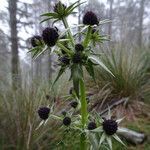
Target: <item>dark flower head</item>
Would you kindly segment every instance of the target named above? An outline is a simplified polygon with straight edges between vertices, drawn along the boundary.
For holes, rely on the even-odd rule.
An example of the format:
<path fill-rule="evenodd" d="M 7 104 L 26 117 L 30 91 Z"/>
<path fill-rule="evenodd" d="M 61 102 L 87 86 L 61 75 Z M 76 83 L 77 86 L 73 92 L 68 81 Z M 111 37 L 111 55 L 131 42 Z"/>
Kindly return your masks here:
<path fill-rule="evenodd" d="M 42 36 L 45 43 L 46 44 L 51 47 L 55 45 L 58 39 L 59 35 L 56 29 L 54 28 L 47 27 L 47 28 L 43 30 Z"/>
<path fill-rule="evenodd" d="M 82 63 L 82 57 L 80 53 L 76 53 L 74 54 L 72 59 L 73 63 Z"/>
<path fill-rule="evenodd" d="M 59 58 L 59 60 L 60 62 L 66 65 L 69 65 L 70 61 L 69 57 L 66 55 L 65 55 Z"/>
<path fill-rule="evenodd" d="M 92 130 L 96 128 L 97 128 L 96 123 L 94 122 L 90 122 L 88 125 L 88 130 Z"/>
<path fill-rule="evenodd" d="M 58 13 L 58 14 L 63 16 L 66 8 L 66 6 L 59 1 L 59 2 L 55 4 L 54 8 L 54 12 Z"/>
<path fill-rule="evenodd" d="M 103 127 L 103 129 L 107 135 L 111 135 L 115 134 L 118 128 L 118 125 L 116 121 L 111 119 L 106 120 L 105 118 L 104 121 L 102 125 Z"/>
<path fill-rule="evenodd" d="M 67 112 L 64 110 L 60 113 L 64 116 L 66 116 Z"/>
<path fill-rule="evenodd" d="M 63 119 L 63 123 L 65 126 L 69 126 L 71 123 L 71 118 L 70 117 L 66 117 Z"/>
<path fill-rule="evenodd" d="M 86 13 L 83 18 L 83 24 L 88 25 L 98 25 L 99 23 L 98 19 L 96 15 L 96 14 L 91 11 L 90 11 L 86 12 Z"/>
<path fill-rule="evenodd" d="M 78 104 L 78 102 L 77 101 L 73 101 L 70 103 L 71 107 L 76 108 Z"/>
<path fill-rule="evenodd" d="M 46 94 L 48 95 L 45 96 L 48 101 L 50 99 L 50 95 Z"/>
<path fill-rule="evenodd" d="M 42 44 L 42 37 L 38 35 L 34 36 L 31 38 L 31 45 L 34 47 L 39 46 L 39 44 Z"/>
<path fill-rule="evenodd" d="M 82 52 L 84 49 L 83 45 L 81 44 L 76 44 L 75 47 L 76 52 Z"/>
<path fill-rule="evenodd" d="M 50 110 L 50 108 L 46 107 L 41 107 L 40 109 L 39 107 L 38 113 L 39 117 L 44 120 L 46 120 L 48 118 Z"/>

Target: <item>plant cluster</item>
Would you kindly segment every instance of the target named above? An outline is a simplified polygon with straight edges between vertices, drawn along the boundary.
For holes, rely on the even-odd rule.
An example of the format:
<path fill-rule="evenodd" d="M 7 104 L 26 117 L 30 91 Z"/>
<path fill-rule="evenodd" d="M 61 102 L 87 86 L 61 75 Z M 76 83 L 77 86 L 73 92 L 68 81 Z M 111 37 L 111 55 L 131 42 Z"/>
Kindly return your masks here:
<path fill-rule="evenodd" d="M 53 114 L 54 104 L 50 107 L 51 106 L 46 106 L 39 108 L 38 112 L 39 116 L 42 120 L 41 124 L 46 123 L 49 119 L 53 118 L 59 120 L 62 124 L 63 128 L 71 130 L 77 130 L 80 134 L 80 150 L 95 149 L 93 150 L 100 149 L 101 144 L 106 140 L 108 143 L 111 150 L 112 148 L 111 136 L 117 140 L 122 143 L 122 142 L 116 133 L 119 129 L 118 124 L 120 120 L 112 120 L 109 114 L 109 118 L 102 118 L 98 115 L 95 117 L 90 114 L 87 109 L 87 104 L 85 84 L 84 77 L 84 67 L 91 77 L 95 80 L 94 66 L 99 65 L 109 73 L 113 76 L 112 72 L 98 59 L 99 55 L 94 52 L 94 48 L 97 43 L 103 43 L 103 41 L 108 40 L 106 36 L 99 33 L 98 26 L 99 26 L 109 21 L 105 20 L 101 22 L 93 11 L 88 11 L 84 14 L 83 19 L 83 24 L 77 26 L 81 28 L 81 32 L 79 32 L 74 35 L 67 21 L 67 17 L 73 13 L 75 8 L 82 4 L 78 1 L 69 6 L 64 5 L 60 1 L 54 5 L 53 12 L 49 12 L 42 15 L 45 19 L 40 22 L 44 22 L 48 20 L 53 20 L 53 26 L 56 22 L 60 21 L 64 24 L 65 30 L 61 35 L 59 30 L 56 26 L 48 27 L 44 29 L 41 36 L 37 35 L 31 38 L 31 43 L 34 48 L 29 51 L 33 53 L 33 58 L 36 58 L 43 53 L 48 50 L 58 55 L 58 60 L 60 69 L 56 78 L 53 84 L 54 85 L 60 77 L 67 69 L 70 70 L 70 76 L 69 81 L 72 81 L 73 85 L 73 89 L 70 90 L 70 95 L 69 99 L 73 99 L 70 105 L 72 109 L 69 111 L 62 111 L 61 115 L 57 115 Z M 80 33 L 83 37 L 80 43 L 76 42 L 77 35 L 79 35 Z M 94 140 L 96 135 L 99 135 L 100 137 L 99 141 Z"/>

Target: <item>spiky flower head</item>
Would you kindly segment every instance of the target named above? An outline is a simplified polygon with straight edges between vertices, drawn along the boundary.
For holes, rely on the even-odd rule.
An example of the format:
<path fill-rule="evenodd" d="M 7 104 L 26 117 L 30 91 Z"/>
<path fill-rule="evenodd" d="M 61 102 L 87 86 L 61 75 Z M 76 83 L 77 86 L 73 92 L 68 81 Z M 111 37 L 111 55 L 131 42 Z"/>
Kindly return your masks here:
<path fill-rule="evenodd" d="M 71 107 L 76 108 L 78 106 L 78 102 L 77 101 L 73 101 L 70 103 Z"/>
<path fill-rule="evenodd" d="M 38 111 L 38 114 L 41 119 L 46 120 L 48 118 L 50 110 L 50 108 L 46 107 L 40 107 Z"/>
<path fill-rule="evenodd" d="M 95 130 L 93 129 L 97 128 L 97 126 L 95 122 L 90 122 L 88 125 L 88 130 Z"/>
<path fill-rule="evenodd" d="M 88 25 L 98 25 L 99 23 L 98 19 L 95 13 L 91 11 L 87 11 L 83 17 L 83 24 Z"/>
<path fill-rule="evenodd" d="M 50 99 L 50 95 L 46 94 L 48 95 L 45 96 L 48 101 Z"/>
<path fill-rule="evenodd" d="M 76 52 L 82 52 L 84 49 L 83 45 L 79 43 L 75 45 L 75 48 Z"/>
<path fill-rule="evenodd" d="M 66 117 L 63 119 L 63 123 L 65 126 L 69 126 L 71 123 L 71 118 L 70 117 Z"/>
<path fill-rule="evenodd" d="M 67 112 L 64 110 L 60 113 L 64 116 L 66 116 Z"/>
<path fill-rule="evenodd" d="M 103 129 L 107 135 L 111 135 L 115 134 L 118 128 L 118 125 L 116 121 L 111 119 L 106 120 L 108 119 L 104 119 L 104 121 L 102 125 L 103 127 Z"/>
<path fill-rule="evenodd" d="M 38 35 L 36 35 L 32 37 L 31 40 L 31 44 L 33 47 L 40 46 L 38 45 L 42 44 L 42 37 Z"/>
<path fill-rule="evenodd" d="M 66 6 L 62 3 L 59 1 L 59 2 L 55 4 L 54 8 L 54 12 L 58 13 L 60 16 L 63 16 L 65 12 Z"/>
<path fill-rule="evenodd" d="M 45 43 L 46 44 L 51 47 L 55 45 L 58 39 L 59 35 L 56 29 L 55 28 L 47 27 L 47 28 L 43 30 L 42 36 Z"/>
<path fill-rule="evenodd" d="M 82 63 L 82 57 L 81 53 L 75 53 L 72 58 L 73 63 L 80 64 L 78 63 Z"/>
<path fill-rule="evenodd" d="M 60 62 L 66 65 L 69 65 L 70 61 L 70 58 L 66 55 L 65 55 L 59 58 L 59 60 Z"/>

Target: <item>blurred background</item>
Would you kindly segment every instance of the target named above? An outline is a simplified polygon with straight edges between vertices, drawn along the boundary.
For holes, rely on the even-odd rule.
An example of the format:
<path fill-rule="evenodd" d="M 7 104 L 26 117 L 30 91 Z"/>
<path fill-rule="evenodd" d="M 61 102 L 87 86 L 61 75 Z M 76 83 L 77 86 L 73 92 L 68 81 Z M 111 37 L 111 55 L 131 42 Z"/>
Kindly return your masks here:
<path fill-rule="evenodd" d="M 62 97 L 67 94 L 73 83 L 68 82 L 69 71 L 60 79 L 52 91 L 50 90 L 51 84 L 54 79 L 59 68 L 57 64 L 57 59 L 55 55 L 51 55 L 48 51 L 34 61 L 28 52 L 31 47 L 30 38 L 34 35 L 41 35 L 43 28 L 53 25 L 51 21 L 41 24 L 41 14 L 52 11 L 57 0 L 0 0 L 0 149 L 16 149 L 20 150 L 25 149 L 56 149 L 57 146 L 60 150 L 67 147 L 69 149 L 75 142 L 66 142 L 71 138 L 77 139 L 75 134 L 66 136 L 61 139 L 63 132 L 59 130 L 59 123 L 51 121 L 39 131 L 34 131 L 40 121 L 36 113 L 39 106 L 51 103 L 51 99 L 56 99 L 57 104 L 56 113 L 65 108 L 67 103 Z M 90 111 L 95 110 L 100 113 L 105 112 L 106 105 L 110 105 L 115 116 L 120 117 L 124 116 L 127 118 L 122 122 L 124 126 L 140 133 L 144 133 L 145 139 L 140 143 L 127 142 L 129 149 L 150 150 L 150 141 L 149 137 L 150 129 L 150 45 L 150 0 L 86 0 L 86 3 L 78 7 L 75 14 L 69 16 L 68 21 L 70 26 L 75 27 L 82 22 L 82 18 L 85 12 L 91 10 L 96 13 L 100 20 L 108 19 L 112 21 L 99 27 L 100 33 L 109 36 L 110 40 L 102 44 L 95 47 L 95 51 L 102 54 L 101 59 L 115 76 L 115 79 L 100 67 L 96 67 L 96 83 L 88 76 L 86 76 L 87 94 L 90 100 L 89 107 Z M 55 26 L 61 31 L 64 29 L 62 23 L 58 22 Z M 72 4 L 76 0 L 61 0 L 67 5 Z M 114 149 L 119 150 L 126 149 L 115 143 Z M 77 32 L 81 28 L 72 28 L 73 33 Z M 77 42 L 81 41 L 83 37 L 77 37 Z M 50 99 L 45 99 L 46 95 L 50 95 Z M 78 146 L 73 149 L 77 150 Z M 61 142 L 63 138 L 65 142 Z"/>

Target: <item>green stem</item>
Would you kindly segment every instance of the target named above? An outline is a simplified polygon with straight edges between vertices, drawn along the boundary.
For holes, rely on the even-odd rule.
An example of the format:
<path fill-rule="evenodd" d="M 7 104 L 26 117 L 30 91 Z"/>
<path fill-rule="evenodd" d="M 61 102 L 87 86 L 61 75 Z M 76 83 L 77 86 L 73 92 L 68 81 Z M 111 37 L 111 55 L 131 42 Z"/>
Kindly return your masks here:
<path fill-rule="evenodd" d="M 81 112 L 82 122 L 83 128 L 84 128 L 87 122 L 88 117 L 87 106 L 86 96 L 85 91 L 85 87 L 83 79 L 81 79 L 80 82 L 80 94 L 81 108 Z"/>
<path fill-rule="evenodd" d="M 82 128 L 84 129 L 87 123 L 88 118 L 87 105 L 86 97 L 85 88 L 84 80 L 82 79 L 80 79 L 80 94 L 81 108 L 81 114 Z M 80 139 L 80 144 L 81 150 L 87 150 L 86 145 L 87 147 L 86 142 L 86 137 L 85 133 L 82 133 Z"/>
<path fill-rule="evenodd" d="M 81 133 L 80 138 L 80 149 L 83 150 L 87 150 L 86 140 L 86 136 L 85 133 Z"/>
<path fill-rule="evenodd" d="M 74 47 L 75 45 L 74 39 L 70 29 L 67 21 L 66 18 L 63 18 L 62 20 L 64 25 L 67 30 L 68 28 L 68 37 L 70 38 L 72 46 Z"/>
<path fill-rule="evenodd" d="M 73 54 L 73 52 L 65 47 L 65 46 L 58 42 L 57 45 L 59 47 L 65 51 L 65 52 L 69 54 Z"/>
<path fill-rule="evenodd" d="M 83 43 L 83 46 L 86 48 L 90 42 L 91 35 L 92 29 L 91 25 L 90 27 L 89 25 L 86 36 Z"/>

